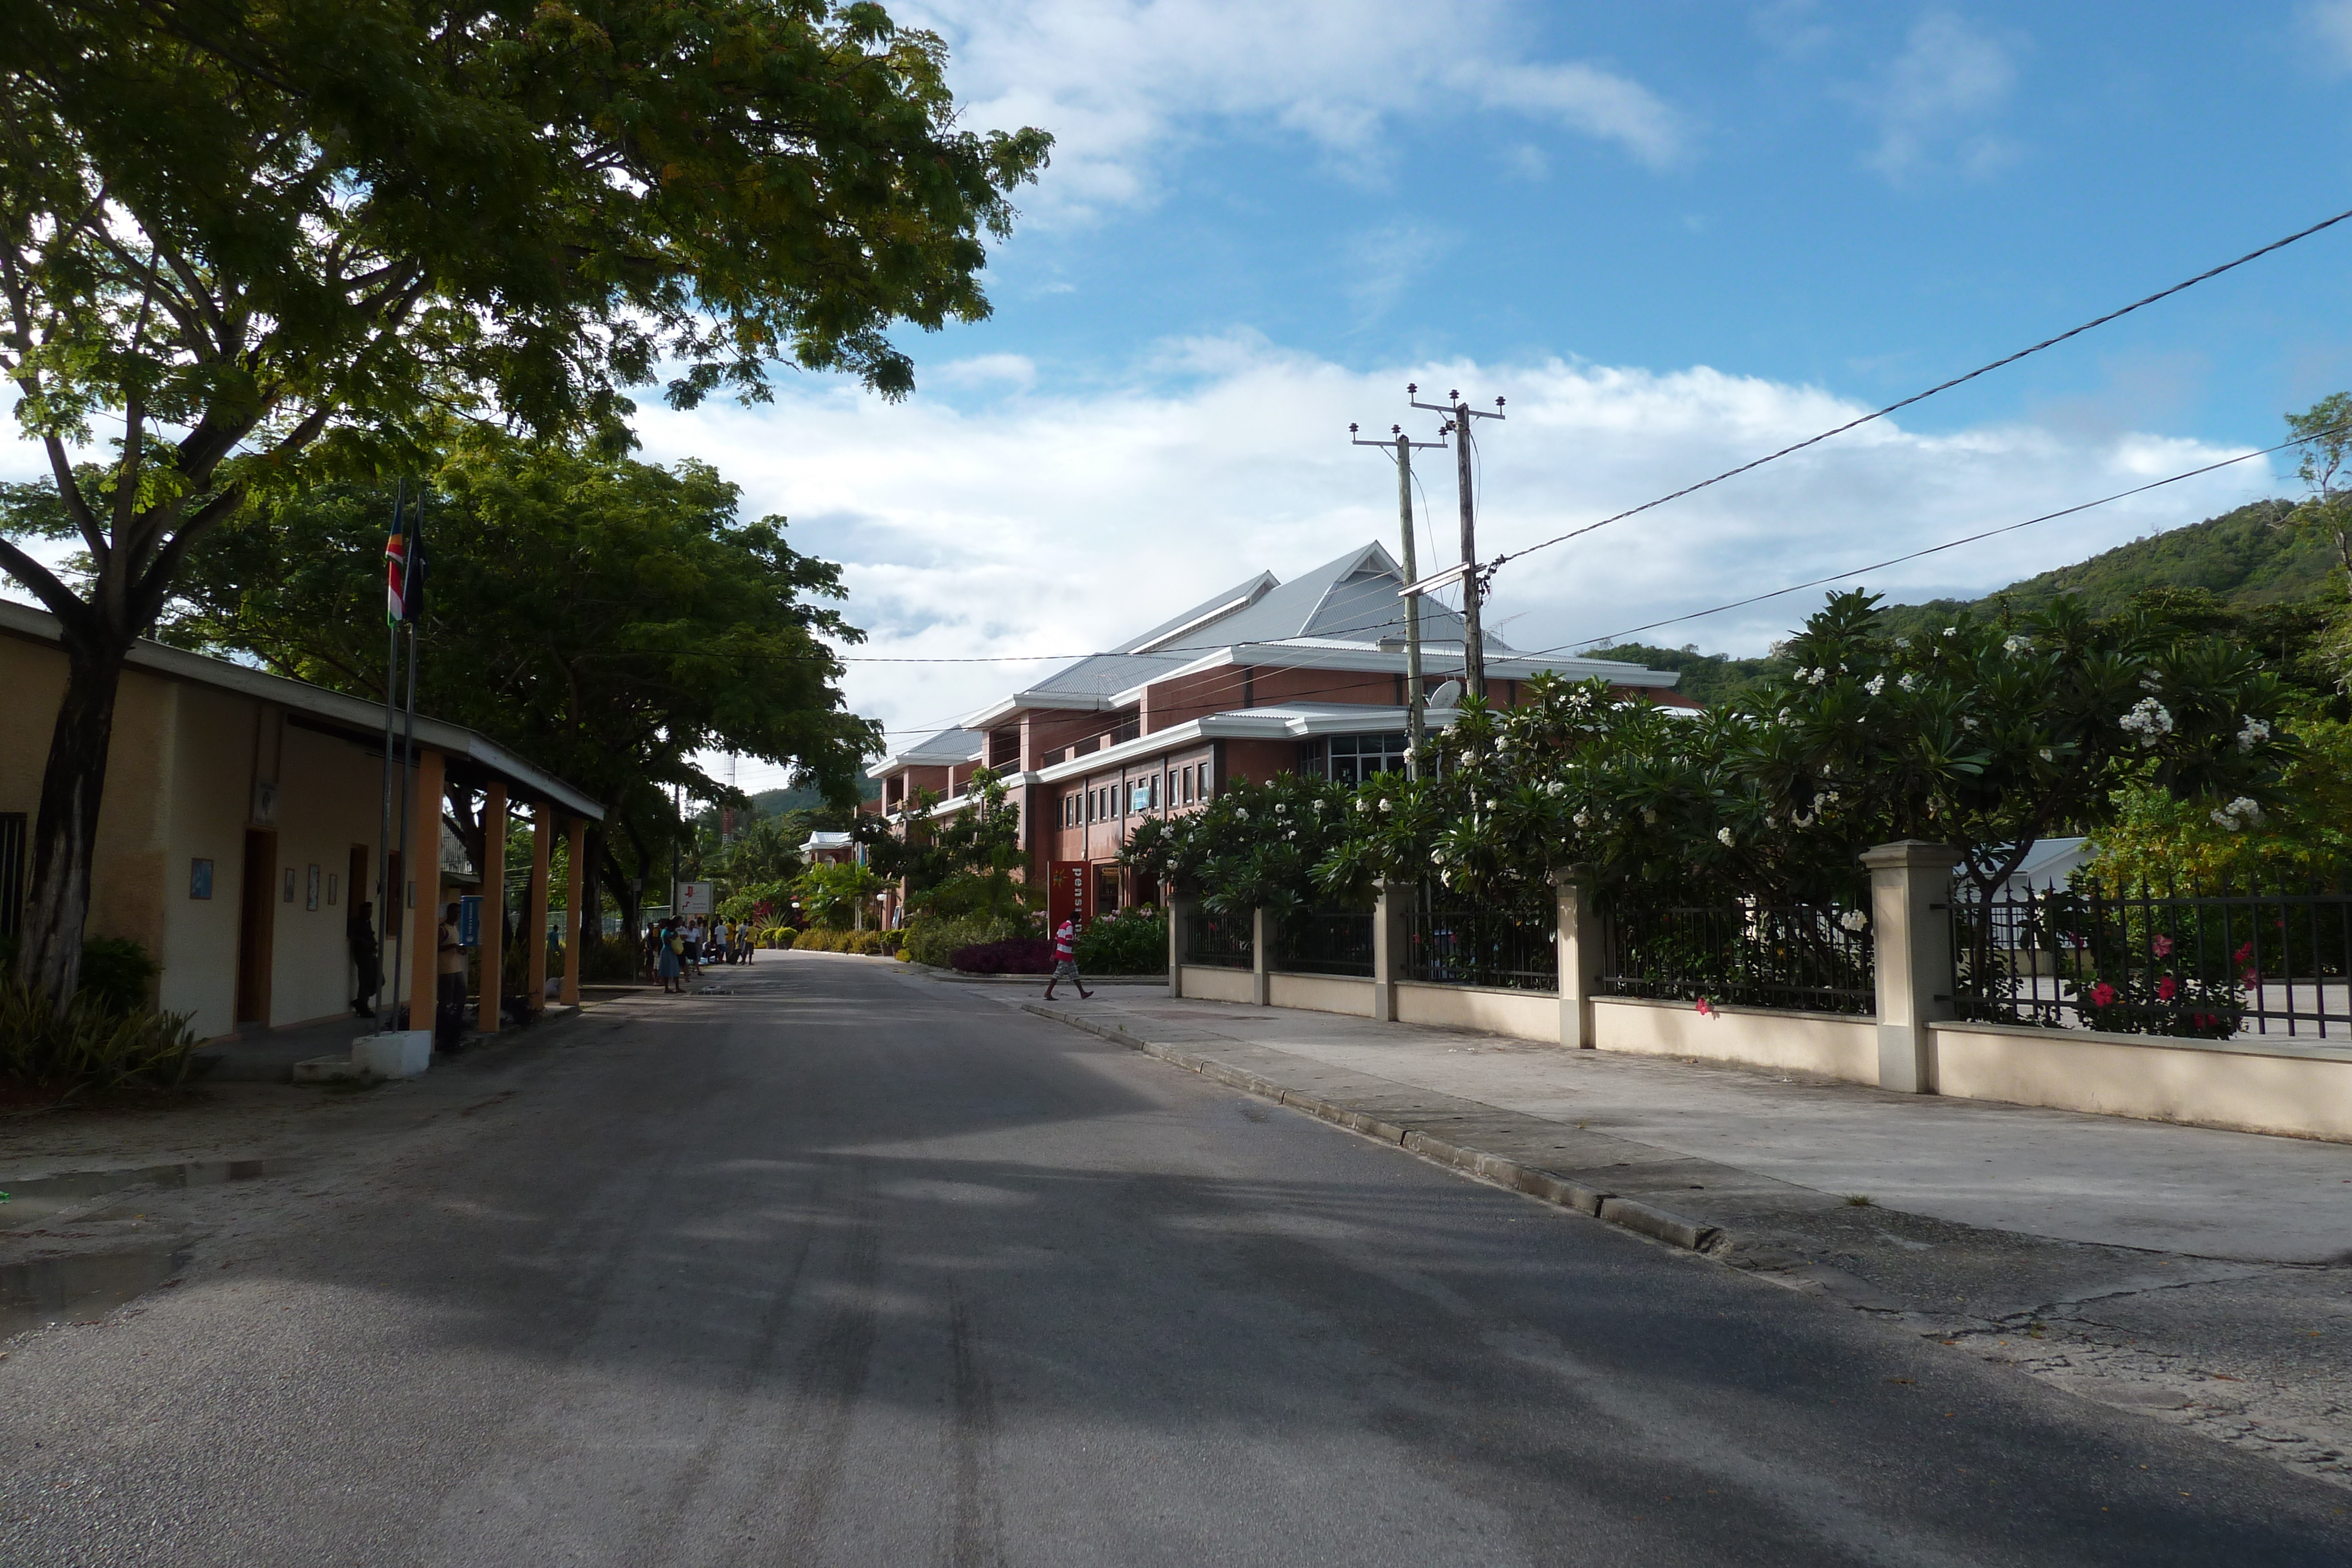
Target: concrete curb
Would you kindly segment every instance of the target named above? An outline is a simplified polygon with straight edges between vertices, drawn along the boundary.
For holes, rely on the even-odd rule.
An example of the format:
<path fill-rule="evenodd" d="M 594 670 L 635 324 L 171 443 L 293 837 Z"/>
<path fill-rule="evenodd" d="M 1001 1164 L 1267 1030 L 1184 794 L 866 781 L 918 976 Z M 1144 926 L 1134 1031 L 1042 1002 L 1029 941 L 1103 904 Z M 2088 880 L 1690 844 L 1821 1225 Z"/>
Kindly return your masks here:
<path fill-rule="evenodd" d="M 1577 1184 L 1542 1168 L 1382 1119 L 1373 1113 L 1284 1085 L 1171 1043 L 1147 1040 L 1117 1025 L 1028 1002 L 1023 1011 L 1088 1032 L 1211 1080 L 1295 1109 L 1379 1142 L 1391 1144 L 1480 1181 L 1549 1203 L 1688 1250 L 1715 1252 L 1729 1245 L 1730 1236 L 1721 1229 L 1656 1207 Z"/>

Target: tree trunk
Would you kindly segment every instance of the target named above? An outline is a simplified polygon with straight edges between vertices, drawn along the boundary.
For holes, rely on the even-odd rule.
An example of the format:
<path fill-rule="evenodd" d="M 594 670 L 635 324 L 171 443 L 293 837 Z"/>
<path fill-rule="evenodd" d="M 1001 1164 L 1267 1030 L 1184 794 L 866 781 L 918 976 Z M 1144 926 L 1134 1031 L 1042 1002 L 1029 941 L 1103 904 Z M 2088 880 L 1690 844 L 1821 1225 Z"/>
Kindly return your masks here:
<path fill-rule="evenodd" d="M 128 643 L 110 646 L 64 626 L 63 648 L 68 659 L 68 674 L 45 768 L 33 846 L 31 894 L 18 942 L 17 977 L 45 995 L 60 1013 L 79 990 L 82 943 L 89 904 L 98 821 L 110 755 L 112 717 Z"/>

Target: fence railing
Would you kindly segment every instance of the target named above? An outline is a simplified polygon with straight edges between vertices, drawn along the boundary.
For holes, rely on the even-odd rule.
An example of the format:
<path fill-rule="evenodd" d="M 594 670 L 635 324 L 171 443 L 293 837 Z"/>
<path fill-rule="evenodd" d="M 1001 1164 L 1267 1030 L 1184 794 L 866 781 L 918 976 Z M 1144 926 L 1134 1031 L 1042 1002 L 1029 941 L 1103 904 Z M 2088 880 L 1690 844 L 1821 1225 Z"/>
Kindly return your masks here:
<path fill-rule="evenodd" d="M 1507 908 L 1447 908 L 1416 905 L 1407 912 L 1405 922 L 1405 958 L 1401 977 L 1424 983 L 1557 992 L 1559 986 L 1556 914 L 1550 911 L 1522 911 Z"/>
<path fill-rule="evenodd" d="M 1979 1020 L 2209 1040 L 2259 1034 L 2341 1039 L 2352 1036 L 2352 895 L 2337 891 L 2232 892 L 2211 895 L 2177 895 L 2144 889 L 2117 893 L 2095 888 L 2005 891 L 1988 899 L 1962 887 L 1953 900 L 1955 1004 L 1961 1017 Z"/>
<path fill-rule="evenodd" d="M 1251 915 L 1219 915 L 1198 910 L 1192 915 L 1187 925 L 1184 962 L 1200 966 L 1250 969 L 1253 966 L 1253 923 Z"/>
<path fill-rule="evenodd" d="M 1876 1010 L 1874 947 L 1867 915 L 1857 907 L 1809 904 L 1780 906 L 1743 904 L 1704 907 L 1625 905 L 1604 914 L 1606 959 L 1598 989 L 1604 995 L 1868 1016 Z"/>
<path fill-rule="evenodd" d="M 1270 968 L 1280 972 L 1370 977 L 1374 974 L 1374 915 L 1370 912 L 1303 912 L 1280 921 L 1270 958 Z"/>

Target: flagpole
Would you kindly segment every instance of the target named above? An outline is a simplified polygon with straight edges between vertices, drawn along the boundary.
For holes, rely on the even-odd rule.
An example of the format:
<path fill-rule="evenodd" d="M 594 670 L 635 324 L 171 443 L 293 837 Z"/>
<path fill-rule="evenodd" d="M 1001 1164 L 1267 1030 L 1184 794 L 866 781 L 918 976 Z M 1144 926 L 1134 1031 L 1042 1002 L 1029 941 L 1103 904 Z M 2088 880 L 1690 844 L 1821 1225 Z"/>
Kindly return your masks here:
<path fill-rule="evenodd" d="M 403 742 L 402 796 L 400 831 L 404 879 L 423 889 L 426 880 L 419 874 L 411 852 L 412 774 L 415 765 L 415 700 L 418 663 L 418 622 L 421 616 L 423 564 L 422 528 L 425 486 L 421 483 L 406 538 L 406 558 L 403 579 L 403 620 L 408 630 L 406 674 L 405 730 Z M 398 940 L 400 955 L 404 956 L 406 929 L 414 920 L 404 918 Z M 434 886 L 437 896 L 438 842 L 431 846 L 436 879 Z M 412 1016 L 408 1021 L 409 1030 L 418 1029 L 418 1021 Z M 429 961 L 426 955 L 420 953 L 415 962 Z M 416 988 L 412 976 L 410 993 L 414 997 Z"/>
<path fill-rule="evenodd" d="M 385 973 L 384 961 L 386 943 L 396 903 L 391 871 L 393 831 L 393 747 L 399 678 L 399 622 L 390 593 L 387 576 L 387 654 L 382 793 L 382 827 L 379 839 L 379 867 L 374 939 L 377 990 L 369 1002 L 379 1033 L 397 1018 L 386 1019 L 386 999 L 398 990 L 394 978 Z M 388 559 L 396 549 L 405 551 L 402 526 L 404 498 L 404 476 L 396 484 L 394 510 L 387 553 Z"/>

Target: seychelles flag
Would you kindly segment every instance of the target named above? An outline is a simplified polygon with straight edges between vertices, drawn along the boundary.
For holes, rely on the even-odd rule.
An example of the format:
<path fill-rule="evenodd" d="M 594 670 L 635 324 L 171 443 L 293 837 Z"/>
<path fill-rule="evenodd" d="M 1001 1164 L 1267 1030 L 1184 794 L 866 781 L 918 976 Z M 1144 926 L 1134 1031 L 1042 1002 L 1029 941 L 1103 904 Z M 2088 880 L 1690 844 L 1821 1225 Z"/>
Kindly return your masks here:
<path fill-rule="evenodd" d="M 386 612 L 388 623 L 395 625 L 404 621 L 415 622 L 422 617 L 425 568 L 421 539 L 422 494 L 404 530 L 400 505 L 396 500 L 394 524 L 386 545 Z"/>

